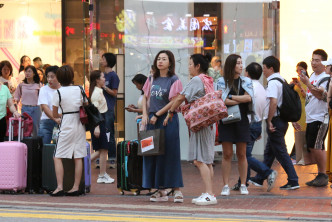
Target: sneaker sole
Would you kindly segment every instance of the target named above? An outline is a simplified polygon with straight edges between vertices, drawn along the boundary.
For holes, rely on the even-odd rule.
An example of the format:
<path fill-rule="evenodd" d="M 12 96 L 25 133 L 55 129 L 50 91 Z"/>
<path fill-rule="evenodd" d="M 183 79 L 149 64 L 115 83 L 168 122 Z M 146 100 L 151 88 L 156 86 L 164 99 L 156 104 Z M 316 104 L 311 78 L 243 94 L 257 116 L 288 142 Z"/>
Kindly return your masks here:
<path fill-rule="evenodd" d="M 249 180 L 248 182 L 258 187 L 261 187 L 264 186 L 253 181 Z"/>
<path fill-rule="evenodd" d="M 174 203 L 183 203 L 184 200 L 182 199 L 174 199 Z"/>
<path fill-rule="evenodd" d="M 267 192 L 271 191 L 272 187 L 273 189 L 276 181 L 276 177 L 277 179 L 278 173 L 275 171 L 272 172 L 275 174 L 274 178 L 275 178 L 273 182 L 270 184 L 268 182 L 268 185 Z"/>
<path fill-rule="evenodd" d="M 244 192 L 242 192 L 239 194 L 244 195 L 248 195 L 250 193 L 248 192 L 242 193 Z"/>
<path fill-rule="evenodd" d="M 294 187 L 284 188 L 280 188 L 280 190 L 293 190 L 298 189 L 301 187 L 299 186 L 292 186 Z"/>
<path fill-rule="evenodd" d="M 195 204 L 199 206 L 201 206 L 212 205 L 217 204 L 217 200 L 213 201 L 201 202 L 196 202 Z"/>
<path fill-rule="evenodd" d="M 221 193 L 222 196 L 229 196 L 231 194 L 229 193 Z"/>

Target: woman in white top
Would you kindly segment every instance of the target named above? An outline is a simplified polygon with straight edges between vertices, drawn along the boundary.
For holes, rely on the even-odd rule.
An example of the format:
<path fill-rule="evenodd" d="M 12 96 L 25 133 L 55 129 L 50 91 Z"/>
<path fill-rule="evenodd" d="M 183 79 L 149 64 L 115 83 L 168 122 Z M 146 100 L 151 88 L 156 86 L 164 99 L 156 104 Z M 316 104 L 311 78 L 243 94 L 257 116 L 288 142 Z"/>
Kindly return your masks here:
<path fill-rule="evenodd" d="M 57 180 L 57 188 L 49 195 L 54 196 L 61 196 L 65 195 L 63 188 L 63 180 L 64 170 L 61 158 L 74 159 L 75 163 L 75 180 L 72 189 L 65 194 L 68 196 L 76 196 L 80 195 L 79 191 L 79 186 L 82 174 L 83 164 L 82 158 L 83 158 L 87 155 L 86 142 L 86 133 L 85 128 L 80 121 L 79 109 L 83 104 L 83 99 L 80 87 L 72 85 L 74 74 L 73 69 L 68 65 L 64 65 L 57 70 L 56 76 L 62 87 L 55 92 L 53 98 L 53 118 L 59 118 L 58 109 L 60 108 L 62 112 L 61 120 L 56 148 L 54 154 L 54 161 Z"/>
<path fill-rule="evenodd" d="M 107 132 L 104 120 L 100 125 L 91 130 L 92 146 L 95 151 L 91 156 L 91 161 L 94 161 L 98 156 L 100 159 L 100 172 L 98 176 L 97 183 L 102 183 L 109 184 L 114 182 L 114 179 L 109 176 L 106 172 L 106 164 L 109 145 L 109 140 L 107 136 Z M 105 114 L 108 109 L 106 100 L 103 94 L 102 88 L 105 87 L 105 80 L 104 73 L 98 70 L 93 70 L 90 75 L 90 97 L 91 101 L 98 109 L 101 114 L 105 119 Z"/>
<path fill-rule="evenodd" d="M 6 84 L 9 89 L 11 94 L 13 94 L 15 91 L 17 87 L 17 82 L 15 78 L 13 78 L 13 70 L 12 66 L 10 62 L 6 60 L 2 61 L 1 60 L 0 67 L 0 83 Z"/>

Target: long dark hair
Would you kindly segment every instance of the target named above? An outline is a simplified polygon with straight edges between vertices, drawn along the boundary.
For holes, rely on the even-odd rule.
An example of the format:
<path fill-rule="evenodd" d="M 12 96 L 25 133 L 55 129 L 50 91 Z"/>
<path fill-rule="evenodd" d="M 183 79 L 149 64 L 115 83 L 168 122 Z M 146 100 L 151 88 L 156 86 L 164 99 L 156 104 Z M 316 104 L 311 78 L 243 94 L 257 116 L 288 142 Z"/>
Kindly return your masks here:
<path fill-rule="evenodd" d="M 154 71 L 153 78 L 155 79 L 159 77 L 160 77 L 160 71 L 157 67 L 157 60 L 159 56 L 161 53 L 165 53 L 168 57 L 170 65 L 168 71 L 167 76 L 170 77 L 174 75 L 175 75 L 175 60 L 174 56 L 172 52 L 168 50 L 161 50 L 163 51 L 158 52 L 154 60 L 153 67 L 154 65 Z"/>
<path fill-rule="evenodd" d="M 305 74 L 308 78 L 309 76 L 307 71 L 307 67 L 308 67 L 306 63 L 307 62 L 302 61 L 300 62 L 296 65 L 296 67 L 300 66 L 301 67 L 305 70 Z"/>
<path fill-rule="evenodd" d="M 24 59 L 29 56 L 25 55 L 23 55 L 20 60 L 20 64 L 19 73 L 24 70 L 25 70 L 24 66 L 23 65 Z"/>
<path fill-rule="evenodd" d="M 101 76 L 102 72 L 99 70 L 93 70 L 90 74 L 90 84 L 89 95 L 90 99 L 91 99 L 93 92 L 96 86 L 96 82 L 98 78 L 99 79 Z"/>
<path fill-rule="evenodd" d="M 40 78 L 35 67 L 31 65 L 27 66 L 24 70 L 25 71 L 29 69 L 31 69 L 33 72 L 34 73 L 33 78 L 34 83 L 40 83 Z M 24 83 L 28 84 L 26 77 L 23 81 Z"/>
<path fill-rule="evenodd" d="M 240 58 L 242 57 L 236 54 L 230 54 L 226 59 L 224 67 L 224 78 L 226 86 L 230 88 L 233 87 L 235 73 L 235 69 L 237 62 L 238 58 Z"/>

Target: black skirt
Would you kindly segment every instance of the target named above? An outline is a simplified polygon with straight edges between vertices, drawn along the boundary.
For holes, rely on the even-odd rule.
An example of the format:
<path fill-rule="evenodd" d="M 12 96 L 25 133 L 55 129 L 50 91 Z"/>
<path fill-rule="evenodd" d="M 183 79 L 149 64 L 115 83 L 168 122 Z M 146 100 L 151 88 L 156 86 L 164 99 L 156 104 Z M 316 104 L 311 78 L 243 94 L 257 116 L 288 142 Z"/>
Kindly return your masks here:
<path fill-rule="evenodd" d="M 90 131 L 91 135 L 93 149 L 96 151 L 100 149 L 104 149 L 109 150 L 110 148 L 109 141 L 108 141 L 106 133 L 107 133 L 105 125 L 105 121 L 104 121 L 99 125 L 100 129 L 100 134 L 99 138 L 96 138 L 94 135 L 94 130 L 92 130 Z M 102 115 L 104 118 L 105 120 L 105 113 L 102 113 Z"/>
<path fill-rule="evenodd" d="M 223 124 L 221 120 L 218 125 L 218 133 L 219 137 L 218 138 L 219 142 L 231 142 L 235 144 L 235 143 L 240 142 L 244 142 L 246 143 L 250 141 L 249 125 L 249 121 L 247 116 L 241 116 L 241 121 L 229 124 Z"/>

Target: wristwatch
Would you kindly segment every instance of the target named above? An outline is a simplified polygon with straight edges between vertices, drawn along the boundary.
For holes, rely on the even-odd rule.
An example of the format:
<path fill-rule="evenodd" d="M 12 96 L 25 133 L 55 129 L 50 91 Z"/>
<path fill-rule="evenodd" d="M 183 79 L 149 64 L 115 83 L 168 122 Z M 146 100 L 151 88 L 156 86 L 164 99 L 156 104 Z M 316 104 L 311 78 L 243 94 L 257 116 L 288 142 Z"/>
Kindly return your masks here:
<path fill-rule="evenodd" d="M 228 99 L 232 100 L 232 95 L 230 93 L 228 96 Z"/>

